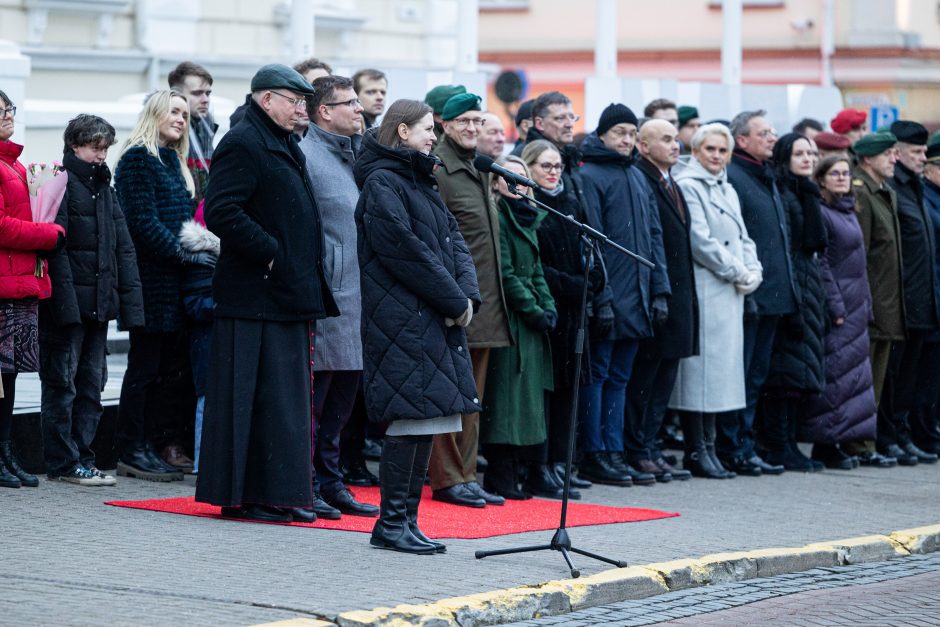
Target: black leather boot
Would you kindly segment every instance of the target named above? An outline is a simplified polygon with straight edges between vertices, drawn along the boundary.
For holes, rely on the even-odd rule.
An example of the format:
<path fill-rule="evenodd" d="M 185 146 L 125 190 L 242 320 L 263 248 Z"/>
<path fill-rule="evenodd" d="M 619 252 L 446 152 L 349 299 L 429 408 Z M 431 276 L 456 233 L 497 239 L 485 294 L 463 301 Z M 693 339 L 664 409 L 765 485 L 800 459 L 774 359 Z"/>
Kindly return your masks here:
<path fill-rule="evenodd" d="M 586 489 L 592 487 L 592 482 L 580 477 L 573 472 L 569 481 L 572 488 Z M 563 486 L 564 479 L 566 474 L 566 464 L 563 462 L 557 462 L 552 465 L 553 472 Z"/>
<path fill-rule="evenodd" d="M 579 465 L 579 474 L 583 477 L 595 483 L 622 486 L 632 486 L 633 482 L 629 475 L 616 469 L 610 462 L 605 452 L 594 452 L 590 453 L 585 453 L 582 460 Z"/>
<path fill-rule="evenodd" d="M 380 463 L 380 489 L 381 493 L 380 514 L 372 531 L 370 545 L 380 548 L 415 554 L 432 554 L 436 552 L 435 546 L 419 539 L 411 532 L 408 514 L 408 499 L 418 442 L 408 437 L 388 436 L 383 447 Z"/>
<path fill-rule="evenodd" d="M 510 500 L 527 500 L 531 498 L 531 494 L 519 488 L 519 465 L 510 452 L 509 447 L 501 445 L 486 445 L 485 453 L 488 461 L 487 469 L 484 473 L 483 488 L 489 492 Z"/>
<path fill-rule="evenodd" d="M 415 451 L 415 455 L 410 478 L 409 489 L 407 497 L 407 514 L 410 531 L 417 539 L 433 546 L 435 551 L 439 553 L 446 553 L 446 546 L 442 543 L 429 539 L 419 528 L 417 522 L 418 510 L 428 468 L 432 444 L 432 440 L 418 442 Z"/>
<path fill-rule="evenodd" d="M 38 487 L 39 481 L 37 477 L 25 471 L 19 464 L 12 447 L 12 441 L 0 441 L 0 459 L 8 471 L 17 478 L 22 486 L 27 487 Z"/>
<path fill-rule="evenodd" d="M 547 464 L 533 463 L 529 465 L 527 480 L 522 488 L 534 496 L 552 499 L 561 499 L 563 496 L 563 485 L 559 485 L 556 477 Z M 577 491 L 569 491 L 569 497 L 574 498 L 571 493 Z M 580 499 L 580 493 L 576 494 Z"/>
<path fill-rule="evenodd" d="M 719 471 L 713 464 L 705 446 L 704 436 L 703 417 L 701 413 L 693 412 L 681 412 L 680 416 L 684 438 L 685 453 L 683 459 L 683 468 L 696 477 L 715 479 L 723 479 L 728 478 L 725 473 Z"/>
<path fill-rule="evenodd" d="M 716 452 L 717 422 L 717 414 L 711 413 L 702 413 L 703 437 L 706 451 L 712 466 L 718 473 L 724 475 L 722 478 L 730 479 L 736 477 L 736 473 L 729 470 L 724 467 L 718 458 Z"/>
<path fill-rule="evenodd" d="M 1 458 L 0 459 L 0 487 L 15 488 L 20 488 L 22 484 L 17 476 L 11 473 Z"/>

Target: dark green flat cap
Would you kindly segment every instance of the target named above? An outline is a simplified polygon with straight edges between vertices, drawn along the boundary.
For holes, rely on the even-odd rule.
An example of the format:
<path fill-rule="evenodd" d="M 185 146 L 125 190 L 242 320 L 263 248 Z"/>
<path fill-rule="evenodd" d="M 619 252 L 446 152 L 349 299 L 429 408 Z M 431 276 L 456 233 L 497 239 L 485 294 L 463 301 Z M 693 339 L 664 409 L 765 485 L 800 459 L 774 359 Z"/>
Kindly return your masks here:
<path fill-rule="evenodd" d="M 314 95 L 314 88 L 305 80 L 303 76 L 288 66 L 281 64 L 269 64 L 260 68 L 252 78 L 250 88 L 252 92 L 274 89 L 285 89 L 299 94 Z"/>

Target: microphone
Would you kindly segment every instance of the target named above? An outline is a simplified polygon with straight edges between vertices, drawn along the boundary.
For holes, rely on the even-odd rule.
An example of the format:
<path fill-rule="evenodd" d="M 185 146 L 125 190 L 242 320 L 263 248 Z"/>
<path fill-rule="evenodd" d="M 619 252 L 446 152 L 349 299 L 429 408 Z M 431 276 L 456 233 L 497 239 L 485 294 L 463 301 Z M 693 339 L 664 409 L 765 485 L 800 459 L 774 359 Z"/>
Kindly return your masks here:
<path fill-rule="evenodd" d="M 473 165 L 478 171 L 485 172 L 490 172 L 499 176 L 508 182 L 513 184 L 525 186 L 534 189 L 539 186 L 536 182 L 524 176 L 511 171 L 497 164 L 490 157 L 483 155 L 477 155 L 474 160 Z"/>

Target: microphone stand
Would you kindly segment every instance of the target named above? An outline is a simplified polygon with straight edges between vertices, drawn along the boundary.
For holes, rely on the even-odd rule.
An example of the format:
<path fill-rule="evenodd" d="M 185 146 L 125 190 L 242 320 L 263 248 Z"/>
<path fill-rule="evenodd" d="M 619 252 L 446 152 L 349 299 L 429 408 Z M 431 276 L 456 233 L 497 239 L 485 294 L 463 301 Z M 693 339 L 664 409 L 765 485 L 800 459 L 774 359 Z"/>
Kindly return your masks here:
<path fill-rule="evenodd" d="M 549 543 L 508 549 L 475 552 L 475 558 L 480 559 L 490 556 L 549 550 L 559 551 L 567 564 L 572 578 L 579 578 L 580 570 L 574 567 L 568 552 L 576 553 L 619 567 L 628 567 L 627 562 L 606 557 L 574 547 L 567 532 L 566 523 L 572 469 L 575 446 L 575 435 L 577 422 L 580 379 L 585 336 L 586 311 L 589 277 L 594 264 L 595 247 L 604 244 L 632 258 L 638 262 L 652 269 L 656 267 L 652 262 L 612 241 L 603 233 L 533 198 L 520 194 L 512 181 L 506 180 L 508 189 L 529 202 L 561 218 L 579 230 L 581 240 L 587 252 L 584 267 L 583 283 L 575 346 L 575 361 L 568 437 L 561 513 L 559 525 Z"/>

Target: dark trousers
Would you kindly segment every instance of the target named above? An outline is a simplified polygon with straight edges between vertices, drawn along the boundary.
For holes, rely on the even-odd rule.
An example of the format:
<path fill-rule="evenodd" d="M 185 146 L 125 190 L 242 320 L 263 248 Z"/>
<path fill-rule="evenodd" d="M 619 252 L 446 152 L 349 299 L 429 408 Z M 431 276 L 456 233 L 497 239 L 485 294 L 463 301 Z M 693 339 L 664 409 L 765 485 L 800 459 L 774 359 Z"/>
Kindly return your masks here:
<path fill-rule="evenodd" d="M 189 340 L 186 330 L 170 332 L 149 332 L 141 330 L 131 330 L 127 367 L 122 385 L 117 426 L 117 439 L 122 451 L 144 446 L 149 441 L 158 449 L 170 443 L 190 442 L 195 416 L 195 397 L 189 359 Z"/>
<path fill-rule="evenodd" d="M 679 359 L 661 359 L 641 349 L 634 363 L 633 372 L 627 387 L 626 417 L 625 424 L 625 451 L 631 463 L 643 460 L 655 460 L 663 455 L 657 445 L 657 436 L 665 416 L 669 399 L 677 377 Z"/>
<path fill-rule="evenodd" d="M 101 393 L 107 378 L 106 357 L 107 323 L 88 322 L 57 328 L 49 321 L 42 329 L 40 336 L 40 366 L 42 422 L 46 468 L 49 475 L 58 476 L 66 473 L 79 464 L 87 467 L 95 464 L 95 455 L 91 448 L 102 413 Z"/>
<path fill-rule="evenodd" d="M 878 409 L 877 430 L 877 448 L 882 449 L 893 444 L 903 445 L 911 441 L 910 415 L 915 406 L 919 383 L 925 378 L 918 371 L 926 333 L 912 330 L 905 341 L 892 343 L 881 399 Z"/>
<path fill-rule="evenodd" d="M 562 387 L 556 386 L 555 391 L 547 393 L 546 400 L 547 439 L 543 445 L 544 451 L 541 458 L 549 463 L 561 463 L 566 462 L 569 438 L 574 438 L 577 445 L 576 435 L 572 432 L 571 418 L 573 391 L 570 386 Z"/>
<path fill-rule="evenodd" d="M 342 473 L 340 469 L 340 435 L 352 413 L 362 376 L 362 371 L 316 371 L 314 375 L 314 413 L 313 426 L 315 431 L 314 460 L 314 490 L 320 492 L 328 497 L 334 495 L 344 487 Z"/>
<path fill-rule="evenodd" d="M 934 451 L 940 446 L 940 430 L 938 430 L 938 411 L 940 411 L 940 342 L 933 341 L 924 342 L 920 358 L 919 370 L 921 379 L 918 385 L 916 405 L 912 412 L 909 420 L 914 442 L 920 447 L 927 450 Z"/>
<path fill-rule="evenodd" d="M 750 316 L 744 318 L 744 358 L 746 405 L 745 409 L 717 414 L 717 430 L 716 451 L 719 457 L 724 459 L 743 458 L 747 459 L 754 455 L 755 436 L 754 423 L 760 391 L 768 375 L 775 335 L 780 316 Z"/>

